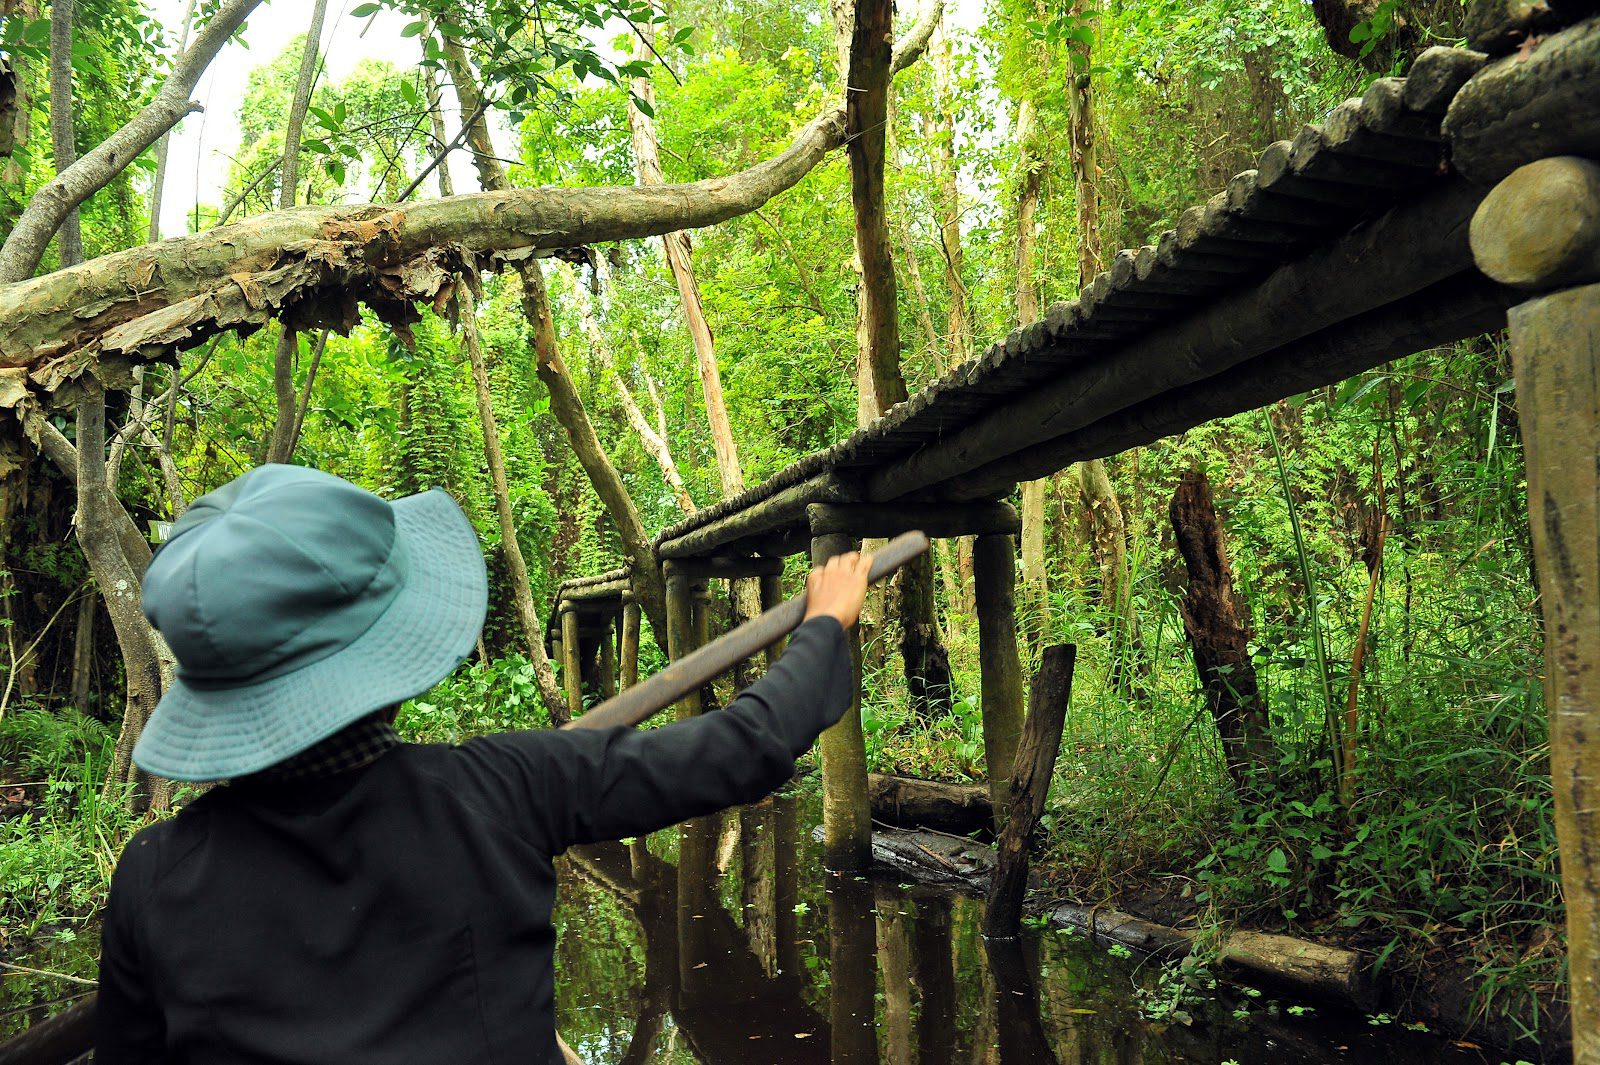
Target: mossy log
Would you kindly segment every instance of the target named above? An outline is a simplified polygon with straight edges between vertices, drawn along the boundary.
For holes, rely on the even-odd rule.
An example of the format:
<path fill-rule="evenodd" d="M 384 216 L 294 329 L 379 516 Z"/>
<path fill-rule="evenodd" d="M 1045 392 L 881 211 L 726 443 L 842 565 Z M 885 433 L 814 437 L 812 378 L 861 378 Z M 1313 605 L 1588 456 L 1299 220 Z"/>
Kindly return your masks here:
<path fill-rule="evenodd" d="M 888 774 L 871 773 L 868 777 L 868 790 L 872 816 L 877 822 L 908 828 L 927 828 L 962 836 L 991 829 L 993 822 L 992 803 L 986 785 L 963 785 Z"/>
<path fill-rule="evenodd" d="M 1241 931 L 1227 933 L 1215 946 L 1222 963 L 1265 982 L 1316 1000 L 1365 1011 L 1376 1007 L 1379 989 L 1364 956 L 1354 951 L 1282 935 Z M 1192 950 L 1200 934 L 1195 930 L 1174 928 L 1119 911 L 1065 904 L 1050 912 L 1053 923 L 1087 932 L 1096 938 L 1162 957 L 1182 957 Z"/>

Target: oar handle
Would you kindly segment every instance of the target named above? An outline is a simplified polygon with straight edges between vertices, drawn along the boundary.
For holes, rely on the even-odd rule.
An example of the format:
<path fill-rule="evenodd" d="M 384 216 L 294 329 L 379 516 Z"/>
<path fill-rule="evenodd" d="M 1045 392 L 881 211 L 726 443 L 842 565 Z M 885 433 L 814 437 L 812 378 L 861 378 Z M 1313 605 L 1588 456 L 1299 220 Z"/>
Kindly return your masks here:
<path fill-rule="evenodd" d="M 654 675 L 601 704 L 562 727 L 569 728 L 601 728 L 637 725 L 773 644 L 797 628 L 805 617 L 806 599 L 804 591 L 671 664 Z M 929 549 L 929 538 L 918 530 L 895 537 L 874 554 L 868 582 L 880 581 Z"/>

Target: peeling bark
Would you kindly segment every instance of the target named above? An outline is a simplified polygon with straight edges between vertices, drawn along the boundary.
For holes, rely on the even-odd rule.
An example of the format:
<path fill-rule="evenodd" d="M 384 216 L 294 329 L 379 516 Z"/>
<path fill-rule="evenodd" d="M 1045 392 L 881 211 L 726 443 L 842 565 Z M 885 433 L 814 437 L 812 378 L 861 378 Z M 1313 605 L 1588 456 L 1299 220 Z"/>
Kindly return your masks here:
<path fill-rule="evenodd" d="M 460 271 L 493 268 L 589 242 L 635 238 L 709 225 L 749 212 L 796 183 L 844 138 L 843 111 L 831 110 L 805 127 L 786 151 L 743 172 L 686 185 L 616 188 L 499 190 L 419 202 L 404 206 L 301 207 L 257 216 L 235 224 L 95 259 L 78 267 L 0 287 L 0 370 L 27 368 L 34 391 L 48 393 L 98 361 L 147 361 L 195 346 L 221 330 L 253 331 L 275 317 L 299 328 L 323 326 L 347 331 L 356 321 L 360 301 L 404 334 L 420 300 L 444 306 Z"/>

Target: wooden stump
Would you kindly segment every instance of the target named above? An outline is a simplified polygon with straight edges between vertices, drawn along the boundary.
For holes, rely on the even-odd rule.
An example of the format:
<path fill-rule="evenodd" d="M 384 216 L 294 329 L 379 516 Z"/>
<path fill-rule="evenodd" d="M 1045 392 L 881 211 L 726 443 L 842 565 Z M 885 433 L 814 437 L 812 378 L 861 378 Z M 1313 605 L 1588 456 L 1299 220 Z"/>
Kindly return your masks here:
<path fill-rule="evenodd" d="M 1209 481 L 1202 470 L 1190 469 L 1181 480 L 1169 508 L 1170 521 L 1188 574 L 1188 590 L 1179 608 L 1199 675 L 1224 751 L 1227 768 L 1241 797 L 1251 795 L 1272 771 L 1273 749 L 1267 708 L 1258 687 L 1249 646 L 1251 637 L 1249 608 L 1234 589 L 1232 573 Z"/>
<path fill-rule="evenodd" d="M 1046 648 L 1032 687 L 1028 715 L 1016 754 L 1011 784 L 1011 807 L 997 844 L 997 858 L 985 913 L 984 934 L 991 938 L 1009 938 L 1018 935 L 1028 871 L 1028 842 L 1043 812 L 1064 726 L 1064 718 L 1070 697 L 1075 661 L 1075 645 L 1065 644 Z"/>
<path fill-rule="evenodd" d="M 975 604 L 979 628 L 979 652 L 985 759 L 998 834 L 1008 804 L 1010 785 L 1024 713 L 1022 671 L 1018 647 L 1015 602 L 1015 549 L 1012 537 L 1003 533 L 977 536 L 973 554 Z"/>
<path fill-rule="evenodd" d="M 855 670 L 853 701 L 841 719 L 820 736 L 823 785 L 824 862 L 831 869 L 864 869 L 870 864 L 871 822 L 867 788 L 866 756 L 860 716 L 860 648 L 858 631 L 853 627 L 847 634 Z M 834 533 L 814 537 L 812 541 L 812 562 L 819 566 L 833 556 L 855 550 L 858 543 L 847 535 Z"/>

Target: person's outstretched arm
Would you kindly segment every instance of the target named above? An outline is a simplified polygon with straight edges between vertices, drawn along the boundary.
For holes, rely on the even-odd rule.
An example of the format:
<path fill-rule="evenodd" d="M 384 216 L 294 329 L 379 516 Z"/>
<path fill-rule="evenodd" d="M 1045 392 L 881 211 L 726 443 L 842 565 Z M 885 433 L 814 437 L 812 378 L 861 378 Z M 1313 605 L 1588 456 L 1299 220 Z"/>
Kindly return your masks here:
<path fill-rule="evenodd" d="M 458 751 L 465 780 L 552 854 L 571 845 L 644 834 L 687 819 L 762 798 L 792 777 L 795 760 L 851 705 L 856 681 L 845 629 L 856 623 L 865 593 L 870 557 L 852 553 L 835 557 L 809 576 L 807 614 L 780 660 L 726 708 L 655 729 L 547 730 L 509 733 L 472 740 Z"/>

